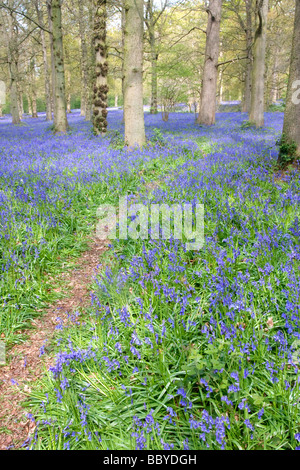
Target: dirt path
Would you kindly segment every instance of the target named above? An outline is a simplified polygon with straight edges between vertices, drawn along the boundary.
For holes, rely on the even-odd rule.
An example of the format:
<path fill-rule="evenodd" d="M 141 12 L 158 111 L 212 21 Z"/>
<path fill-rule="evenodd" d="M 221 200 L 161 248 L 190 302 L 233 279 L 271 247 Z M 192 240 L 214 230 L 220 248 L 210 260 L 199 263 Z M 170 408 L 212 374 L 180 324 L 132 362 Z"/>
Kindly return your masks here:
<path fill-rule="evenodd" d="M 88 250 L 83 253 L 77 261 L 75 269 L 62 275 L 62 281 L 68 292 L 68 296 L 51 305 L 41 317 L 32 321 L 36 329 L 26 330 L 28 338 L 25 342 L 12 348 L 9 352 L 7 360 L 8 365 L 0 367 L 0 450 L 16 448 L 21 447 L 25 440 L 33 434 L 35 424 L 27 416 L 27 412 L 20 404 L 30 392 L 31 386 L 43 373 L 45 369 L 49 367 L 53 358 L 47 354 L 40 356 L 41 348 L 53 337 L 58 323 L 57 317 L 67 322 L 67 314 L 72 312 L 81 307 L 88 305 L 90 301 L 89 288 L 92 278 L 95 273 L 100 262 L 101 255 L 106 251 L 109 241 L 94 239 L 89 244 Z"/>
<path fill-rule="evenodd" d="M 53 360 L 53 356 L 45 354 L 41 355 L 41 350 L 54 335 L 56 328 L 61 320 L 65 323 L 69 320 L 67 315 L 90 304 L 90 286 L 93 276 L 97 271 L 103 252 L 108 249 L 109 239 L 101 240 L 94 238 L 90 243 L 88 249 L 77 260 L 75 270 L 62 274 L 62 282 L 68 292 L 68 295 L 47 308 L 42 316 L 32 321 L 35 328 L 25 331 L 28 337 L 24 343 L 14 346 L 9 352 L 7 359 L 8 365 L 0 367 L 0 450 L 20 448 L 26 440 L 34 434 L 35 424 L 27 417 L 28 411 L 23 408 L 21 404 L 31 392 L 31 385 L 42 376 L 45 370 L 49 368 Z M 161 180 L 155 180 L 145 185 L 146 192 L 155 190 L 160 184 Z M 111 230 L 109 225 L 107 231 Z"/>

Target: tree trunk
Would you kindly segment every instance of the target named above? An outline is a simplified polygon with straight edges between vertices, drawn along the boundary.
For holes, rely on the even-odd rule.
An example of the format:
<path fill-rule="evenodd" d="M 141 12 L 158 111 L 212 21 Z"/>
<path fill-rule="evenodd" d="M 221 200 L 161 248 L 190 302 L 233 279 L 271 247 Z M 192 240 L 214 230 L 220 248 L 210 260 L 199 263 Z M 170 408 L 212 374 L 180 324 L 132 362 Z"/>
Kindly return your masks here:
<path fill-rule="evenodd" d="M 151 39 L 151 100 L 150 113 L 153 114 L 157 114 L 158 110 L 157 103 L 157 67 L 158 55 L 155 50 L 154 34 L 153 37 L 153 45 Z"/>
<path fill-rule="evenodd" d="M 17 85 L 18 103 L 18 107 L 20 120 L 22 120 L 24 112 L 23 101 L 23 93 L 20 85 L 17 81 Z"/>
<path fill-rule="evenodd" d="M 54 101 L 55 102 L 54 109 L 54 124 L 55 132 L 66 133 L 68 128 L 68 124 L 67 120 L 66 111 L 65 84 L 64 62 L 63 49 L 61 15 L 61 0 L 51 0 L 51 19 L 52 25 L 53 47 L 54 77 L 55 90 Z"/>
<path fill-rule="evenodd" d="M 20 116 L 18 102 L 18 96 L 16 79 L 16 75 L 14 71 L 10 71 L 10 93 L 11 105 L 12 123 L 15 124 L 19 124 L 21 120 L 20 121 Z M 14 69 L 13 65 L 11 68 Z"/>
<path fill-rule="evenodd" d="M 35 64 L 33 58 L 30 62 L 29 69 L 29 73 L 30 81 L 29 86 L 31 101 L 32 107 L 31 112 L 32 118 L 36 118 L 38 117 L 37 112 L 37 106 L 36 87 Z"/>
<path fill-rule="evenodd" d="M 288 146 L 290 146 L 289 154 L 286 155 L 287 151 L 282 148 L 279 155 L 279 163 L 284 164 L 288 163 L 300 156 L 300 0 L 296 0 L 296 6 L 294 28 L 292 49 L 290 63 L 290 68 L 286 104 L 286 108 L 284 118 L 283 135 Z"/>
<path fill-rule="evenodd" d="M 88 89 L 88 56 L 86 40 L 85 31 L 84 19 L 83 12 L 82 1 L 78 0 L 79 24 L 79 29 L 81 45 L 81 75 L 82 79 L 81 88 L 81 116 L 86 116 L 87 110 L 87 103 L 88 97 L 87 93 Z"/>
<path fill-rule="evenodd" d="M 28 105 L 28 114 L 31 115 L 32 115 L 32 100 L 30 95 L 28 93 L 27 97 Z"/>
<path fill-rule="evenodd" d="M 220 36 L 220 26 L 221 18 L 222 0 L 210 0 L 207 11 L 208 15 L 208 20 L 206 36 L 206 42 L 205 59 L 202 84 L 200 110 L 197 121 L 199 124 L 210 125 L 215 124 L 217 83 L 218 73 L 217 67 L 219 54 Z"/>
<path fill-rule="evenodd" d="M 275 54 L 273 66 L 272 71 L 271 81 L 270 98 L 270 102 L 271 104 L 276 102 L 277 100 L 278 80 L 278 55 L 279 51 L 277 46 L 275 49 Z"/>
<path fill-rule="evenodd" d="M 124 105 L 125 101 L 124 86 L 125 75 L 124 68 L 124 54 L 125 34 L 125 5 L 124 1 L 126 0 L 122 0 L 121 19 L 121 23 L 122 43 L 122 55 L 123 53 L 122 60 L 122 88 L 123 108 L 123 113 L 122 122 L 124 125 Z"/>
<path fill-rule="evenodd" d="M 49 36 L 50 42 L 51 66 L 51 89 L 52 93 L 51 94 L 51 107 L 54 118 L 56 114 L 55 109 L 56 100 L 55 99 L 55 71 L 54 60 L 53 39 L 53 31 L 52 18 L 52 14 L 51 12 L 52 8 L 51 4 L 52 0 L 47 0 L 48 23 L 49 30 L 50 32 Z"/>
<path fill-rule="evenodd" d="M 219 75 L 219 89 L 217 95 L 217 108 L 219 109 L 220 104 L 223 100 L 223 70 L 220 70 Z"/>
<path fill-rule="evenodd" d="M 48 60 L 47 53 L 47 47 L 45 35 L 45 31 L 42 29 L 40 29 L 42 48 L 43 54 L 44 76 L 45 101 L 46 103 L 46 121 L 52 120 L 52 115 L 51 94 L 50 77 Z M 38 0 L 36 0 L 35 4 L 38 20 L 43 27 L 45 24 L 42 10 Z"/>
<path fill-rule="evenodd" d="M 156 51 L 155 34 L 153 20 L 153 6 L 151 1 L 147 4 L 149 5 L 148 9 L 149 15 L 148 26 L 149 38 L 151 54 L 151 97 L 150 114 L 156 114 L 158 110 L 157 109 L 157 67 L 158 55 Z"/>
<path fill-rule="evenodd" d="M 257 0 L 257 15 L 258 23 L 255 35 L 253 51 L 253 57 L 252 82 L 251 103 L 249 119 L 257 128 L 263 127 L 264 123 L 264 91 L 265 69 L 266 45 L 267 20 L 268 10 L 268 0 Z"/>
<path fill-rule="evenodd" d="M 93 103 L 93 127 L 95 135 L 104 135 L 107 131 L 107 95 L 108 91 L 107 78 L 108 67 L 107 56 L 106 33 L 106 21 L 107 17 L 106 4 L 106 0 L 96 0 L 96 7 L 94 25 L 94 39 L 96 62 L 95 75 L 96 75 L 94 88 Z"/>
<path fill-rule="evenodd" d="M 18 54 L 15 35 L 14 30 L 14 19 L 11 11 L 8 15 L 9 30 L 8 39 L 8 64 L 10 83 L 10 96 L 11 106 L 12 124 L 20 124 L 20 117 L 18 101 L 17 77 L 18 69 L 18 60 L 17 56 Z"/>
<path fill-rule="evenodd" d="M 67 69 L 66 73 L 67 77 L 67 113 L 71 114 L 71 75 L 70 70 Z"/>
<path fill-rule="evenodd" d="M 92 33 L 89 35 L 92 36 L 92 40 L 88 42 L 90 43 L 89 53 L 90 60 L 88 60 L 87 70 L 88 72 L 88 84 L 86 96 L 86 107 L 85 120 L 89 122 L 92 118 L 93 100 L 93 89 L 95 82 L 95 42 Z M 88 16 L 89 23 L 89 31 L 93 31 L 95 17 L 96 5 L 95 1 L 89 1 L 89 18 Z"/>
<path fill-rule="evenodd" d="M 247 58 L 245 78 L 244 98 L 242 106 L 242 112 L 250 113 L 251 99 L 252 75 L 252 66 L 253 62 L 252 47 L 253 38 L 252 37 L 252 0 L 245 0 L 246 8 L 246 38 Z"/>
<path fill-rule="evenodd" d="M 32 118 L 36 118 L 38 117 L 37 110 L 37 104 L 36 93 L 34 89 L 32 99 Z"/>
<path fill-rule="evenodd" d="M 118 96 L 119 95 L 115 94 L 115 107 L 118 107 Z"/>
<path fill-rule="evenodd" d="M 128 147 L 140 146 L 144 145 L 146 141 L 145 132 L 143 106 L 143 8 L 144 4 L 143 0 L 125 0 L 125 30 L 124 53 L 124 107 L 125 129 L 125 142 Z"/>

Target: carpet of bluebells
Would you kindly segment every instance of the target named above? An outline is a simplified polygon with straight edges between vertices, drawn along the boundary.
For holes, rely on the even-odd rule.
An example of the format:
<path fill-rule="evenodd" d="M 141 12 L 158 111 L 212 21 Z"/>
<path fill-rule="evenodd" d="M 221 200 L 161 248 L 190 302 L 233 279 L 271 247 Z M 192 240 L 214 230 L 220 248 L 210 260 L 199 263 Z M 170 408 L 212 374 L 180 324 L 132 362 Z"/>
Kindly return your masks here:
<path fill-rule="evenodd" d="M 119 196 L 127 194 L 137 203 L 205 204 L 205 245 L 200 251 L 188 251 L 183 240 L 114 240 L 95 279 L 90 308 L 72 315 L 72 326 L 59 322 L 57 332 L 54 364 L 27 400 L 28 415 L 36 424 L 35 436 L 23 445 L 32 449 L 297 449 L 300 444 L 299 391 L 300 373 L 300 267 L 299 226 L 300 179 L 296 170 L 279 179 L 275 167 L 277 153 L 276 142 L 282 130 L 283 114 L 266 114 L 266 126 L 258 131 L 244 125 L 248 116 L 238 113 L 217 114 L 217 124 L 211 128 L 199 127 L 191 114 L 171 114 L 168 122 L 162 122 L 161 116 L 144 116 L 149 143 L 143 150 L 125 151 L 119 143 L 123 130 L 121 112 L 111 111 L 109 115 L 110 133 L 102 139 L 93 136 L 89 125 L 74 112 L 69 118 L 71 129 L 67 136 L 53 136 L 42 118 L 25 120 L 22 127 L 15 128 L 6 121 L 1 122 L 1 250 L 3 303 L 0 324 L 14 343 L 17 332 L 48 297 L 40 279 L 83 239 L 96 219 L 96 209 L 102 202 L 117 203 Z"/>

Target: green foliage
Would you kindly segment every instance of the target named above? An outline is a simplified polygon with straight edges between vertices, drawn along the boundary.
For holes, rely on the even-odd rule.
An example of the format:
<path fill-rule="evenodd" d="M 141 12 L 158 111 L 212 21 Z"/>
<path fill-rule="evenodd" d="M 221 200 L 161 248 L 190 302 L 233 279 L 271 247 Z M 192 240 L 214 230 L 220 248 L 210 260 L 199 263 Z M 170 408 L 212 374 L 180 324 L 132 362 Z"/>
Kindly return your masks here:
<path fill-rule="evenodd" d="M 81 105 L 81 98 L 77 96 L 72 96 L 71 99 L 71 109 L 80 109 Z"/>
<path fill-rule="evenodd" d="M 55 127 L 54 123 L 53 123 L 49 125 L 46 129 L 48 132 L 54 132 L 55 131 Z"/>
<path fill-rule="evenodd" d="M 297 156 L 297 146 L 296 142 L 290 139 L 284 134 L 283 134 L 281 138 L 277 143 L 279 147 L 279 152 L 278 163 L 281 168 L 284 168 L 295 160 Z"/>
<path fill-rule="evenodd" d="M 243 121 L 240 127 L 240 128 L 244 130 L 254 128 L 255 126 L 255 124 L 247 120 L 246 120 L 244 121 Z"/>
<path fill-rule="evenodd" d="M 166 145 L 166 141 L 160 128 L 154 128 L 153 131 L 153 135 L 151 139 L 151 142 L 157 143 L 161 146 L 162 146 Z"/>
<path fill-rule="evenodd" d="M 277 103 L 273 103 L 269 106 L 268 111 L 269 112 L 284 112 L 286 107 L 284 102 L 281 102 Z"/>
<path fill-rule="evenodd" d="M 110 140 L 110 147 L 116 150 L 120 150 L 124 149 L 125 145 L 124 138 L 122 134 L 117 130 L 109 130 L 106 134 L 106 135 Z"/>
<path fill-rule="evenodd" d="M 231 105 L 221 104 L 220 106 L 219 104 L 218 112 L 226 112 L 230 113 L 235 112 L 241 112 L 241 105 Z"/>

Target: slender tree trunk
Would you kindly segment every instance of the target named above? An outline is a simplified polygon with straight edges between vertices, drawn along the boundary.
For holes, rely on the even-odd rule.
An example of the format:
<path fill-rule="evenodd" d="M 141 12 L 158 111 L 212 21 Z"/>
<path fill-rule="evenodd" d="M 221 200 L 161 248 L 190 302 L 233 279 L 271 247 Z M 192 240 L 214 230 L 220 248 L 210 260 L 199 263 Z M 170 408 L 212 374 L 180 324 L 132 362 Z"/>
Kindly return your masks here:
<path fill-rule="evenodd" d="M 28 105 L 28 114 L 31 115 L 32 115 L 32 100 L 30 95 L 28 93 L 27 97 Z"/>
<path fill-rule="evenodd" d="M 81 88 L 81 116 L 86 116 L 87 110 L 87 102 L 88 98 L 87 94 L 88 90 L 88 54 L 86 41 L 84 20 L 82 0 L 78 0 L 78 7 L 79 19 L 78 17 L 79 25 L 79 29 L 81 45 L 81 75 L 82 79 Z"/>
<path fill-rule="evenodd" d="M 52 120 L 52 114 L 51 95 L 50 76 L 48 60 L 47 53 L 47 47 L 45 33 L 44 29 L 40 29 L 43 56 L 44 76 L 45 101 L 46 103 L 46 121 Z M 35 5 L 38 19 L 39 23 L 43 26 L 45 25 L 44 20 L 43 13 L 40 5 L 39 0 L 36 0 Z"/>
<path fill-rule="evenodd" d="M 37 102 L 35 90 L 34 89 L 32 100 L 32 118 L 36 118 L 38 117 L 37 110 Z"/>
<path fill-rule="evenodd" d="M 17 81 L 17 88 L 18 100 L 18 104 L 19 114 L 20 120 L 22 120 L 24 112 L 23 101 L 23 92 L 19 83 Z M 19 72 L 18 75 L 19 77 Z"/>
<path fill-rule="evenodd" d="M 88 73 L 88 84 L 86 98 L 86 109 L 85 120 L 89 122 L 92 118 L 93 100 L 93 89 L 95 82 L 95 42 L 94 37 L 91 32 L 90 35 L 93 40 L 89 41 L 90 45 L 89 52 L 87 69 Z M 92 32 L 93 30 L 95 17 L 96 5 L 94 0 L 89 2 L 89 31 Z"/>
<path fill-rule="evenodd" d="M 252 80 L 251 105 L 250 109 L 249 120 L 258 128 L 263 127 L 264 123 L 264 92 L 265 70 L 266 44 L 267 21 L 268 9 L 268 0 L 257 0 L 257 11 L 258 23 L 255 35 L 253 53 L 254 61 L 253 59 Z"/>
<path fill-rule="evenodd" d="M 155 38 L 154 34 L 150 36 L 151 58 L 151 98 L 150 113 L 153 114 L 157 114 L 158 110 L 157 101 L 157 95 L 158 91 L 157 84 L 157 67 L 158 55 L 156 52 L 155 42 Z"/>
<path fill-rule="evenodd" d="M 61 16 L 61 0 L 51 0 L 51 21 L 52 25 L 53 47 L 54 75 L 55 92 L 54 99 L 55 104 L 54 108 L 55 112 L 54 117 L 54 122 L 55 132 L 66 133 L 68 126 L 66 111 L 65 84 L 64 62 L 63 51 L 62 31 Z"/>
<path fill-rule="evenodd" d="M 119 95 L 115 94 L 115 107 L 118 107 L 118 96 Z"/>
<path fill-rule="evenodd" d="M 21 120 L 20 121 L 20 116 L 18 104 L 18 96 L 15 79 L 11 77 L 11 84 L 10 91 L 11 105 L 12 123 L 15 124 L 19 124 Z"/>
<path fill-rule="evenodd" d="M 107 57 L 106 34 L 106 21 L 107 17 L 106 4 L 106 0 L 96 0 L 96 6 L 94 26 L 94 38 L 96 61 L 95 79 L 93 103 L 93 127 L 95 135 L 104 135 L 107 131 L 107 95 L 108 91 L 107 78 L 108 66 Z"/>
<path fill-rule="evenodd" d="M 223 100 L 223 70 L 220 70 L 219 73 L 219 89 L 217 95 L 217 108 L 219 108 L 220 104 Z"/>
<path fill-rule="evenodd" d="M 29 71 L 30 82 L 29 86 L 30 94 L 32 107 L 31 112 L 32 118 L 36 118 L 38 117 L 37 112 L 37 105 L 36 86 L 35 66 L 34 60 L 30 60 Z"/>
<path fill-rule="evenodd" d="M 124 105 L 125 101 L 124 84 L 125 77 L 124 64 L 124 54 L 125 34 L 125 5 L 124 1 L 126 0 L 122 0 L 121 20 L 121 24 L 122 42 L 122 88 L 123 108 L 123 115 L 122 122 L 124 125 Z"/>
<path fill-rule="evenodd" d="M 20 119 L 19 107 L 18 102 L 18 94 L 17 89 L 16 76 L 13 64 L 11 64 L 10 69 L 10 95 L 11 107 L 12 123 L 15 124 L 19 124 L 21 120 Z"/>
<path fill-rule="evenodd" d="M 215 124 L 217 83 L 218 73 L 217 67 L 219 54 L 220 36 L 220 26 L 221 18 L 222 0 L 210 0 L 207 10 L 208 14 L 208 20 L 206 36 L 206 41 L 205 60 L 203 74 L 201 97 L 200 110 L 197 121 L 199 124 L 210 125 Z"/>
<path fill-rule="evenodd" d="M 250 113 L 251 99 L 252 74 L 252 66 L 253 62 L 252 47 L 253 40 L 252 33 L 252 0 L 245 0 L 246 8 L 246 38 L 247 58 L 245 80 L 244 97 L 242 107 L 242 112 Z"/>
<path fill-rule="evenodd" d="M 50 43 L 51 65 L 51 85 L 52 89 L 51 100 L 51 106 L 52 112 L 54 116 L 54 118 L 56 113 L 55 110 L 55 106 L 56 102 L 55 97 L 55 71 L 54 58 L 53 39 L 53 35 L 52 14 L 52 0 L 47 0 L 48 21 L 48 25 L 50 33 L 49 37 Z"/>
<path fill-rule="evenodd" d="M 11 106 L 12 124 L 20 124 L 20 117 L 18 101 L 17 77 L 18 73 L 18 63 L 17 54 L 18 54 L 14 29 L 14 20 L 12 12 L 9 12 L 8 17 L 9 31 L 7 41 L 8 62 L 8 66 L 10 82 L 10 98 Z"/>
<path fill-rule="evenodd" d="M 13 63 L 12 65 L 11 63 L 10 80 L 10 93 L 11 105 L 12 123 L 15 124 L 19 124 L 21 120 L 20 119 L 20 115 L 18 102 L 18 98 L 16 71 L 15 73 L 16 68 Z"/>
<path fill-rule="evenodd" d="M 273 66 L 272 71 L 271 81 L 270 98 L 270 102 L 271 104 L 276 102 L 277 100 L 278 79 L 278 47 L 276 47 L 275 50 L 275 54 Z"/>
<path fill-rule="evenodd" d="M 292 146 L 295 145 L 294 155 L 290 154 L 290 160 L 300 157 L 300 0 L 296 0 L 296 6 L 294 28 L 292 49 L 290 63 L 290 68 L 286 104 L 286 108 L 284 117 L 283 134 L 288 145 Z M 286 163 L 286 159 L 282 148 L 279 155 L 279 163 Z"/>
<path fill-rule="evenodd" d="M 67 78 L 67 113 L 71 114 L 71 74 L 69 69 L 68 68 L 66 72 Z"/>
<path fill-rule="evenodd" d="M 125 129 L 125 142 L 128 147 L 141 146 L 146 143 L 145 132 L 143 106 L 143 8 L 144 4 L 143 0 L 125 0 L 125 30 L 124 53 L 124 107 Z"/>

